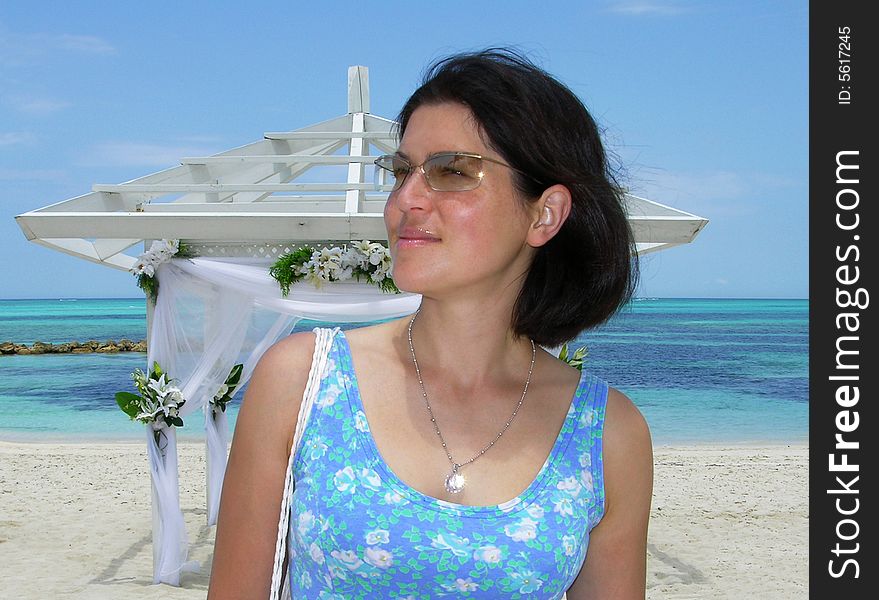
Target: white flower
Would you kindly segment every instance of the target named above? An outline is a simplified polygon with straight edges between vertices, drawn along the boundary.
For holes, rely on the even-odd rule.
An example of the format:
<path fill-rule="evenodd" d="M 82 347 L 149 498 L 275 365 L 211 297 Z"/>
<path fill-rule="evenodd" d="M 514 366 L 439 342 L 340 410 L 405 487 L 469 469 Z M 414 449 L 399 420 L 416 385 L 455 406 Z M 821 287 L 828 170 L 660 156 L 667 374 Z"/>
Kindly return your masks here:
<path fill-rule="evenodd" d="M 222 384 L 215 395 L 215 399 L 220 399 L 224 397 L 229 391 L 229 386 L 225 384 Z"/>
<path fill-rule="evenodd" d="M 537 528 L 538 522 L 526 516 L 517 523 L 510 525 L 505 525 L 504 530 L 505 534 L 510 537 L 515 541 L 526 541 L 535 539 L 537 534 Z"/>
<path fill-rule="evenodd" d="M 566 556 L 573 556 L 576 548 L 576 538 L 571 535 L 564 535 L 562 538 L 562 545 Z"/>
<path fill-rule="evenodd" d="M 526 512 L 534 519 L 539 520 L 543 518 L 545 513 L 544 509 L 538 504 L 531 504 L 526 508 Z"/>
<path fill-rule="evenodd" d="M 348 492 L 353 494 L 356 490 L 356 480 L 352 466 L 347 466 L 335 473 L 334 480 L 335 487 L 341 492 Z"/>
<path fill-rule="evenodd" d="M 376 567 L 383 568 L 387 568 L 391 566 L 393 562 L 393 556 L 391 552 L 379 547 L 368 547 L 365 552 L 364 558 L 366 562 Z"/>
<path fill-rule="evenodd" d="M 363 563 L 356 554 L 356 553 L 350 550 L 343 551 L 335 550 L 331 552 L 331 556 L 341 563 L 350 570 L 354 570 L 360 567 Z"/>
<path fill-rule="evenodd" d="M 363 411 L 358 410 L 355 415 L 355 429 L 362 432 L 368 432 L 369 430 L 368 422 L 365 415 Z"/>
<path fill-rule="evenodd" d="M 155 273 L 155 268 L 171 259 L 179 250 L 179 240 L 157 240 L 153 242 L 148 250 L 139 256 L 131 270 L 135 274 L 139 275 L 143 274 L 149 277 L 153 277 Z"/>
<path fill-rule="evenodd" d="M 381 486 L 381 478 L 374 470 L 367 468 L 362 468 L 359 473 L 359 479 L 363 486 L 374 491 L 379 491 Z"/>
<path fill-rule="evenodd" d="M 573 515 L 573 504 L 571 496 L 566 496 L 560 498 L 554 502 L 554 507 L 553 511 L 558 513 L 562 515 L 571 516 Z"/>
<path fill-rule="evenodd" d="M 397 492 L 386 492 L 383 499 L 386 504 L 399 504 L 403 502 L 403 497 Z"/>
<path fill-rule="evenodd" d="M 592 490 L 594 485 L 592 473 L 590 469 L 584 469 L 581 471 L 580 478 L 581 483 L 586 489 Z"/>
<path fill-rule="evenodd" d="M 591 456 L 589 452 L 583 452 L 579 458 L 579 462 L 581 467 L 587 467 L 587 468 L 591 466 Z"/>
<path fill-rule="evenodd" d="M 366 544 L 371 546 L 380 544 L 384 544 L 389 543 L 389 530 L 378 529 L 373 531 L 368 532 L 365 536 Z"/>
<path fill-rule="evenodd" d="M 313 513 L 310 511 L 306 511 L 298 516 L 298 527 L 297 529 L 300 536 L 303 536 L 314 526 L 315 520 Z"/>
<path fill-rule="evenodd" d="M 363 241 L 356 242 L 352 241 L 351 246 L 363 254 L 367 255 L 370 253 L 371 243 L 369 240 L 361 240 Z"/>
<path fill-rule="evenodd" d="M 579 495 L 582 489 L 582 486 L 573 475 L 557 483 L 557 490 L 565 491 L 575 498 Z"/>
<path fill-rule="evenodd" d="M 488 545 L 486 546 L 482 546 L 474 551 L 474 559 L 491 564 L 496 564 L 500 562 L 502 558 L 502 552 L 500 548 L 492 545 Z"/>
<path fill-rule="evenodd" d="M 312 542 L 309 548 L 309 553 L 311 557 L 316 563 L 320 564 L 324 564 L 325 560 L 323 550 L 314 542 Z"/>

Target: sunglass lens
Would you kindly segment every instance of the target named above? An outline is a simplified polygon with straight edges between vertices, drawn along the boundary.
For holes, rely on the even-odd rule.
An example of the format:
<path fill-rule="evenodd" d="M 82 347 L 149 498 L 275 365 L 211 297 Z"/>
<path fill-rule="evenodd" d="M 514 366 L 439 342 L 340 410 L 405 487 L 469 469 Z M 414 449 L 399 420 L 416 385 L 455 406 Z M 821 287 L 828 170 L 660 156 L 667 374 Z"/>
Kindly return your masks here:
<path fill-rule="evenodd" d="M 394 191 L 400 187 L 411 169 L 410 165 L 404 159 L 394 156 L 383 156 L 376 160 L 375 181 L 377 189 L 381 190 L 390 185 Z"/>
<path fill-rule="evenodd" d="M 483 176 L 481 158 L 458 154 L 441 154 L 428 159 L 424 164 L 424 171 L 431 187 L 438 191 L 463 191 L 475 189 L 479 184 Z"/>

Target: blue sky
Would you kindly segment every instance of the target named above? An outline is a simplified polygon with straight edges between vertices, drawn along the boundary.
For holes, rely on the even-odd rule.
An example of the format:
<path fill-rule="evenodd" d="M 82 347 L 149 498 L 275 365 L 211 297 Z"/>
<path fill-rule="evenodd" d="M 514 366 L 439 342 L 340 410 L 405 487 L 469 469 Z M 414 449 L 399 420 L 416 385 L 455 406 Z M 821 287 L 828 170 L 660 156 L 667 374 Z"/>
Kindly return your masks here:
<path fill-rule="evenodd" d="M 26 241 L 13 216 L 88 192 L 94 183 L 118 183 L 176 165 L 180 157 L 216 153 L 257 140 L 264 132 L 296 129 L 346 113 L 347 66 L 358 64 L 370 67 L 371 113 L 393 118 L 431 60 L 453 52 L 495 45 L 515 46 L 572 88 L 584 101 L 605 131 L 605 142 L 626 167 L 625 183 L 634 193 L 711 219 L 694 243 L 644 257 L 640 295 L 654 297 L 808 297 L 808 3 L 803 1 L 752 1 L 628 0 L 537 2 L 532 1 L 338 2 L 70 2 L 7 0 L 0 5 L 0 256 L 0 298 L 135 297 L 141 294 L 131 275 L 55 252 Z"/>

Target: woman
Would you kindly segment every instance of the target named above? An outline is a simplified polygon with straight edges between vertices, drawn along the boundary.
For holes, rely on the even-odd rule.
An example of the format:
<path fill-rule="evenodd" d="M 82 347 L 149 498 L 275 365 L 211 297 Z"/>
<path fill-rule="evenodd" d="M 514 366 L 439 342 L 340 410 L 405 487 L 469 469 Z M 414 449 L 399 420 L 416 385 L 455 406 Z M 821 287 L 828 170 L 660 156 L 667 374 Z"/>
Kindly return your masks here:
<path fill-rule="evenodd" d="M 396 285 L 423 296 L 415 316 L 334 335 L 328 367 L 296 455 L 288 544 L 290 585 L 293 598 L 518 597 L 625 599 L 645 597 L 647 524 L 652 486 L 652 446 L 644 418 L 625 396 L 594 377 L 577 371 L 541 348 L 557 346 L 609 318 L 630 296 L 635 282 L 631 233 L 593 121 L 580 101 L 567 88 L 523 58 L 503 49 L 449 57 L 435 65 L 400 113 L 400 150 L 377 161 L 395 183 L 384 211 Z M 268 350 L 256 368 L 238 419 L 223 491 L 209 598 L 268 598 L 286 465 L 315 344 L 312 333 L 291 335 Z"/>

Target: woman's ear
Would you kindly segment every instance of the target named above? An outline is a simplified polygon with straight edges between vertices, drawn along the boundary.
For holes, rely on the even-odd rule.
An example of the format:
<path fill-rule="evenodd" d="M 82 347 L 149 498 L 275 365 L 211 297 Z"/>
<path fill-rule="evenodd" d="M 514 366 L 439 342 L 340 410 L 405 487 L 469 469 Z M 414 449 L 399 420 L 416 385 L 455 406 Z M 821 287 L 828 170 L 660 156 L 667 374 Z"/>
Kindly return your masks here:
<path fill-rule="evenodd" d="M 560 184 L 556 184 L 546 189 L 541 196 L 532 206 L 533 221 L 527 235 L 526 243 L 533 247 L 539 247 L 544 245 L 558 233 L 571 211 L 571 194 L 567 187 Z"/>

